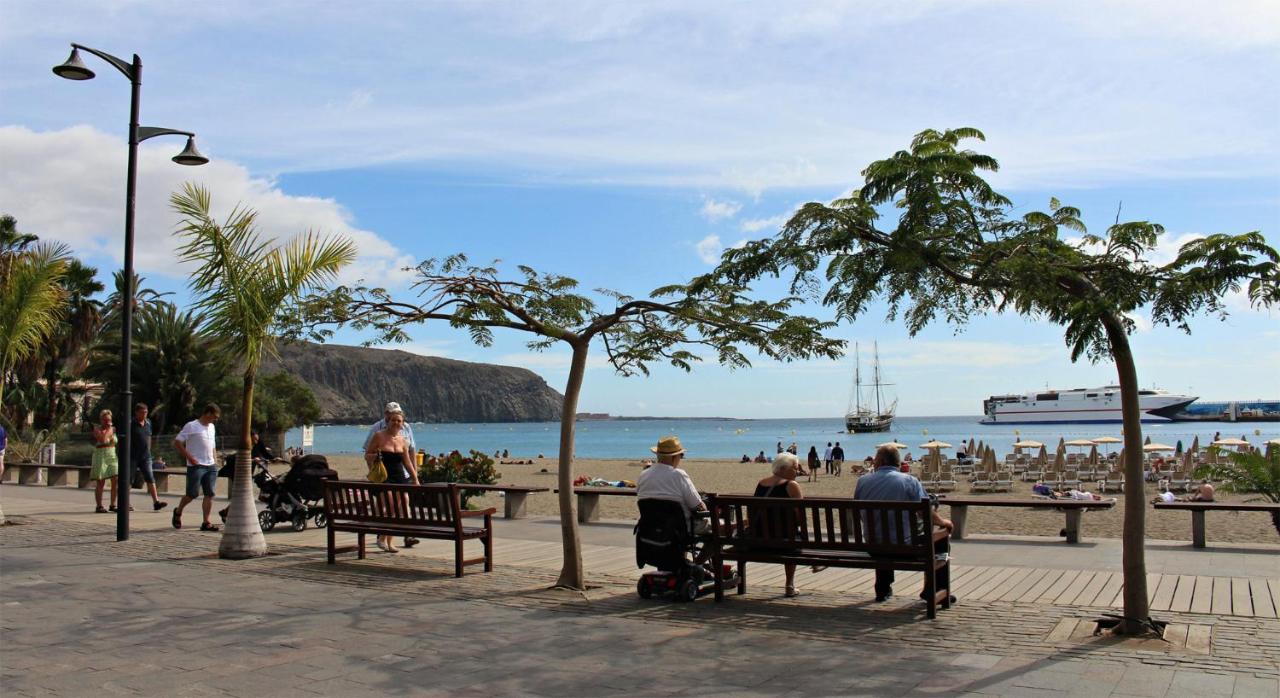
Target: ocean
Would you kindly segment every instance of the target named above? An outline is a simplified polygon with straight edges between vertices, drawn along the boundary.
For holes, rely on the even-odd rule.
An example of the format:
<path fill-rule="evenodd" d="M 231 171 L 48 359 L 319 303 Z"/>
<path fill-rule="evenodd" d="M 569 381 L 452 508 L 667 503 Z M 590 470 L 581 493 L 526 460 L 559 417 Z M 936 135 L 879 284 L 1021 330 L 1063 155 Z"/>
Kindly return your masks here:
<path fill-rule="evenodd" d="M 873 453 L 876 445 L 893 439 L 906 444 L 916 457 L 925 451 L 917 445 L 934 438 L 957 446 L 971 438 L 987 442 L 1001 455 L 1012 451 L 1011 444 L 1020 439 L 1042 441 L 1052 452 L 1061 436 L 1067 440 L 1120 435 L 1120 424 L 1008 425 L 980 425 L 978 416 L 968 417 L 897 417 L 890 432 L 858 435 L 843 433 L 843 419 L 666 419 L 581 421 L 576 427 L 576 453 L 579 458 L 645 458 L 661 435 L 678 435 L 691 458 L 739 459 L 742 455 L 754 456 L 762 450 L 770 457 L 776 452 L 776 442 L 797 443 L 803 456 L 813 444 L 821 454 L 827 442 L 841 442 L 848 459 L 860 459 Z M 558 452 L 559 423 L 527 423 L 437 424 L 411 424 L 419 448 L 432 452 L 476 450 L 489 453 L 506 449 L 512 458 L 555 457 Z M 1188 447 L 1196 435 L 1205 447 L 1219 431 L 1223 437 L 1245 437 L 1254 445 L 1280 436 L 1280 423 L 1179 422 L 1143 425 L 1143 433 L 1155 442 Z M 330 454 L 361 452 L 368 427 L 346 425 L 316 426 L 313 451 Z M 301 445 L 301 429 L 293 429 L 286 434 L 286 446 Z"/>

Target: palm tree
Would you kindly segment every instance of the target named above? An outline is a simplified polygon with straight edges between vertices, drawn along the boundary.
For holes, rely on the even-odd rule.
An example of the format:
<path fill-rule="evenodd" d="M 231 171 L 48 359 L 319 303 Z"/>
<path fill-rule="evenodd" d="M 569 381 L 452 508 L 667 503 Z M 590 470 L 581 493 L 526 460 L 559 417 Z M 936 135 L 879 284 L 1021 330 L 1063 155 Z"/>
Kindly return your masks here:
<path fill-rule="evenodd" d="M 101 303 L 90 297 L 105 289 L 95 278 L 97 270 L 73 259 L 68 264 L 61 283 L 66 293 L 65 321 L 59 324 L 56 331 L 46 339 L 44 352 L 39 352 L 43 365 L 47 397 L 46 414 L 41 418 L 46 428 L 54 429 L 59 418 L 59 381 L 67 376 L 77 376 L 83 372 L 89 344 L 99 332 L 102 322 Z"/>
<path fill-rule="evenodd" d="M 1199 467 L 1195 472 L 1196 478 L 1207 478 L 1218 482 L 1222 492 L 1252 494 L 1259 495 L 1245 501 L 1257 501 L 1262 500 L 1280 504 L 1280 448 L 1270 448 L 1266 453 L 1250 452 L 1239 453 L 1233 452 L 1227 453 L 1228 461 L 1224 463 L 1212 463 Z M 1280 511 L 1271 511 L 1274 528 L 1280 533 Z M 1218 450 L 1214 446 L 1211 450 Z"/>
<path fill-rule="evenodd" d="M 279 247 L 271 240 L 260 240 L 255 224 L 257 212 L 237 206 L 221 224 L 210 215 L 210 193 L 204 188 L 187 182 L 182 191 L 171 196 L 171 205 L 181 217 L 178 233 L 184 240 L 178 254 L 182 260 L 196 265 L 188 283 L 196 300 L 194 308 L 206 316 L 208 332 L 224 342 L 227 350 L 244 365 L 240 431 L 231 504 L 219 551 L 222 558 L 240 559 L 265 555 L 267 547 L 256 517 L 251 480 L 251 432 L 254 380 L 264 352 L 273 352 L 279 318 L 302 294 L 316 290 L 335 279 L 338 270 L 355 259 L 356 249 L 351 241 L 341 238 L 323 238 L 310 231 Z"/>
<path fill-rule="evenodd" d="M 39 242 L 32 244 L 28 241 L 20 246 L 5 245 L 0 251 L 0 372 L 0 404 L 3 404 L 4 386 L 17 363 L 34 354 L 57 329 L 65 314 L 66 291 L 62 284 L 70 259 L 70 248 L 61 243 Z"/>

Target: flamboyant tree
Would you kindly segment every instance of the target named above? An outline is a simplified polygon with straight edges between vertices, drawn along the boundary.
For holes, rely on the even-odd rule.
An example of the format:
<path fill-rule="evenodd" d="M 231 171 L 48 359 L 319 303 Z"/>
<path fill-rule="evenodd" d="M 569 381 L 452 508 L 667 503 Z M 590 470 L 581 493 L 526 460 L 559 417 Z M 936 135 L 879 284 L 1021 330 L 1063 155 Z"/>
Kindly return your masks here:
<path fill-rule="evenodd" d="M 703 283 L 696 292 L 681 284 L 653 290 L 650 299 L 635 298 L 611 290 L 597 289 L 593 298 L 579 293 L 576 280 L 520 266 L 516 279 L 501 279 L 497 268 L 471 266 L 462 255 L 424 262 L 416 268 L 415 299 L 396 301 L 383 289 L 346 289 L 335 316 L 359 328 L 374 327 L 385 342 L 407 339 L 404 327 L 437 320 L 468 331 L 475 344 L 490 346 L 496 327 L 533 334 L 528 348 L 541 351 L 562 343 L 571 349 L 571 362 L 562 405 L 558 469 L 559 503 L 564 559 L 557 586 L 584 590 L 585 579 L 572 493 L 575 416 L 590 349 L 595 342 L 615 371 L 623 375 L 648 375 L 649 365 L 660 360 L 687 371 L 701 359 L 699 349 L 713 355 L 721 364 L 735 369 L 752 365 L 743 348 L 775 360 L 839 356 L 844 342 L 823 337 L 832 324 L 790 313 L 796 298 L 767 302 L 748 299 L 746 286 L 732 283 Z"/>
<path fill-rule="evenodd" d="M 1016 215 L 1011 201 L 991 187 L 981 174 L 999 168 L 995 158 L 959 147 L 965 139 L 985 140 L 980 130 L 964 128 L 943 131 L 927 130 L 916 135 L 908 148 L 867 166 L 861 187 L 831 204 L 809 203 L 799 209 L 776 236 L 727 251 L 718 269 L 690 285 L 693 290 L 725 283 L 744 284 L 763 276 L 791 276 L 792 290 L 819 293 L 840 319 L 851 320 L 863 314 L 874 299 L 887 300 L 889 319 L 902 318 L 912 335 L 937 318 L 960 326 L 975 314 L 1010 311 L 1062 325 L 1072 359 L 1113 360 L 1121 387 L 1126 481 L 1123 541 L 1124 617 L 1120 632 L 1137 633 L 1150 626 L 1144 555 L 1144 503 L 1138 375 L 1128 337 L 1134 326 L 1130 314 L 1148 311 L 1153 322 L 1190 331 L 1189 319 L 1203 313 L 1226 315 L 1225 294 L 1243 289 L 1254 306 L 1268 306 L 1280 300 L 1280 258 L 1259 232 L 1209 235 L 1185 244 L 1170 263 L 1152 261 L 1163 227 L 1147 221 L 1117 222 L 1102 235 L 1088 234 L 1077 210 L 1051 199 L 1048 210 Z M 882 224 L 882 209 L 897 216 Z"/>

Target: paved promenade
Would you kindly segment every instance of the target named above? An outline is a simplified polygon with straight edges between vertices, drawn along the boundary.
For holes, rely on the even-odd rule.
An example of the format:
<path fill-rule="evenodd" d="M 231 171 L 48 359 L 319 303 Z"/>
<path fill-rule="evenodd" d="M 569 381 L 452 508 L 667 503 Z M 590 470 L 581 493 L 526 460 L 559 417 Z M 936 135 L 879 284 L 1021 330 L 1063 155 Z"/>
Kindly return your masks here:
<path fill-rule="evenodd" d="M 787 600 L 760 566 L 747 596 L 679 605 L 636 598 L 629 523 L 584 527 L 588 569 L 595 588 L 585 594 L 549 590 L 558 553 L 556 524 L 548 520 L 498 521 L 496 571 L 453 579 L 448 550 L 428 543 L 398 556 L 375 552 L 363 563 L 347 555 L 335 566 L 325 565 L 321 531 L 269 533 L 272 556 L 235 563 L 216 559 L 217 534 L 199 533 L 197 510 L 188 509 L 184 531 L 168 528 L 168 512 L 137 511 L 131 541 L 115 543 L 113 517 L 89 513 L 90 493 L 69 488 L 2 486 L 0 500 L 14 524 L 0 529 L 0 695 L 546 695 L 787 694 L 820 695 L 1280 695 L 1280 621 L 1268 613 L 1261 592 L 1280 582 L 1280 546 L 1244 546 L 1196 551 L 1183 542 L 1154 542 L 1149 551 L 1154 596 L 1174 598 L 1184 578 L 1211 585 L 1225 579 L 1225 605 L 1162 611 L 1155 615 L 1175 625 L 1172 641 L 1121 641 L 1091 637 L 1089 621 L 1105 611 L 1120 552 L 1112 540 L 1070 546 L 1057 542 L 981 538 L 956 544 L 958 606 L 927 622 L 921 605 L 907 600 L 918 581 L 903 574 L 897 601 L 877 606 L 857 575 L 799 574 L 802 596 Z M 1066 577 L 1089 579 L 1071 599 L 1046 593 Z"/>

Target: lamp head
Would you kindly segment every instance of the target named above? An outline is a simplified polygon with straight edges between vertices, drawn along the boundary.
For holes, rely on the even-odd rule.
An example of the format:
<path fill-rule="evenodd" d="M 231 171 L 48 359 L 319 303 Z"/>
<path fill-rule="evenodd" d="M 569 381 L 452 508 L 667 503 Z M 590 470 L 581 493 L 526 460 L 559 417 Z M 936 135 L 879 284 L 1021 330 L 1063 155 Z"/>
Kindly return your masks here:
<path fill-rule="evenodd" d="M 189 136 L 186 146 L 182 152 L 172 158 L 175 163 L 190 166 L 198 166 L 208 163 L 209 159 L 197 150 L 194 140 L 194 136 Z"/>
<path fill-rule="evenodd" d="M 95 77 L 95 73 L 84 64 L 79 54 L 78 48 L 73 48 L 67 60 L 62 64 L 56 66 L 52 69 L 55 74 L 61 77 L 72 80 L 88 80 Z"/>

